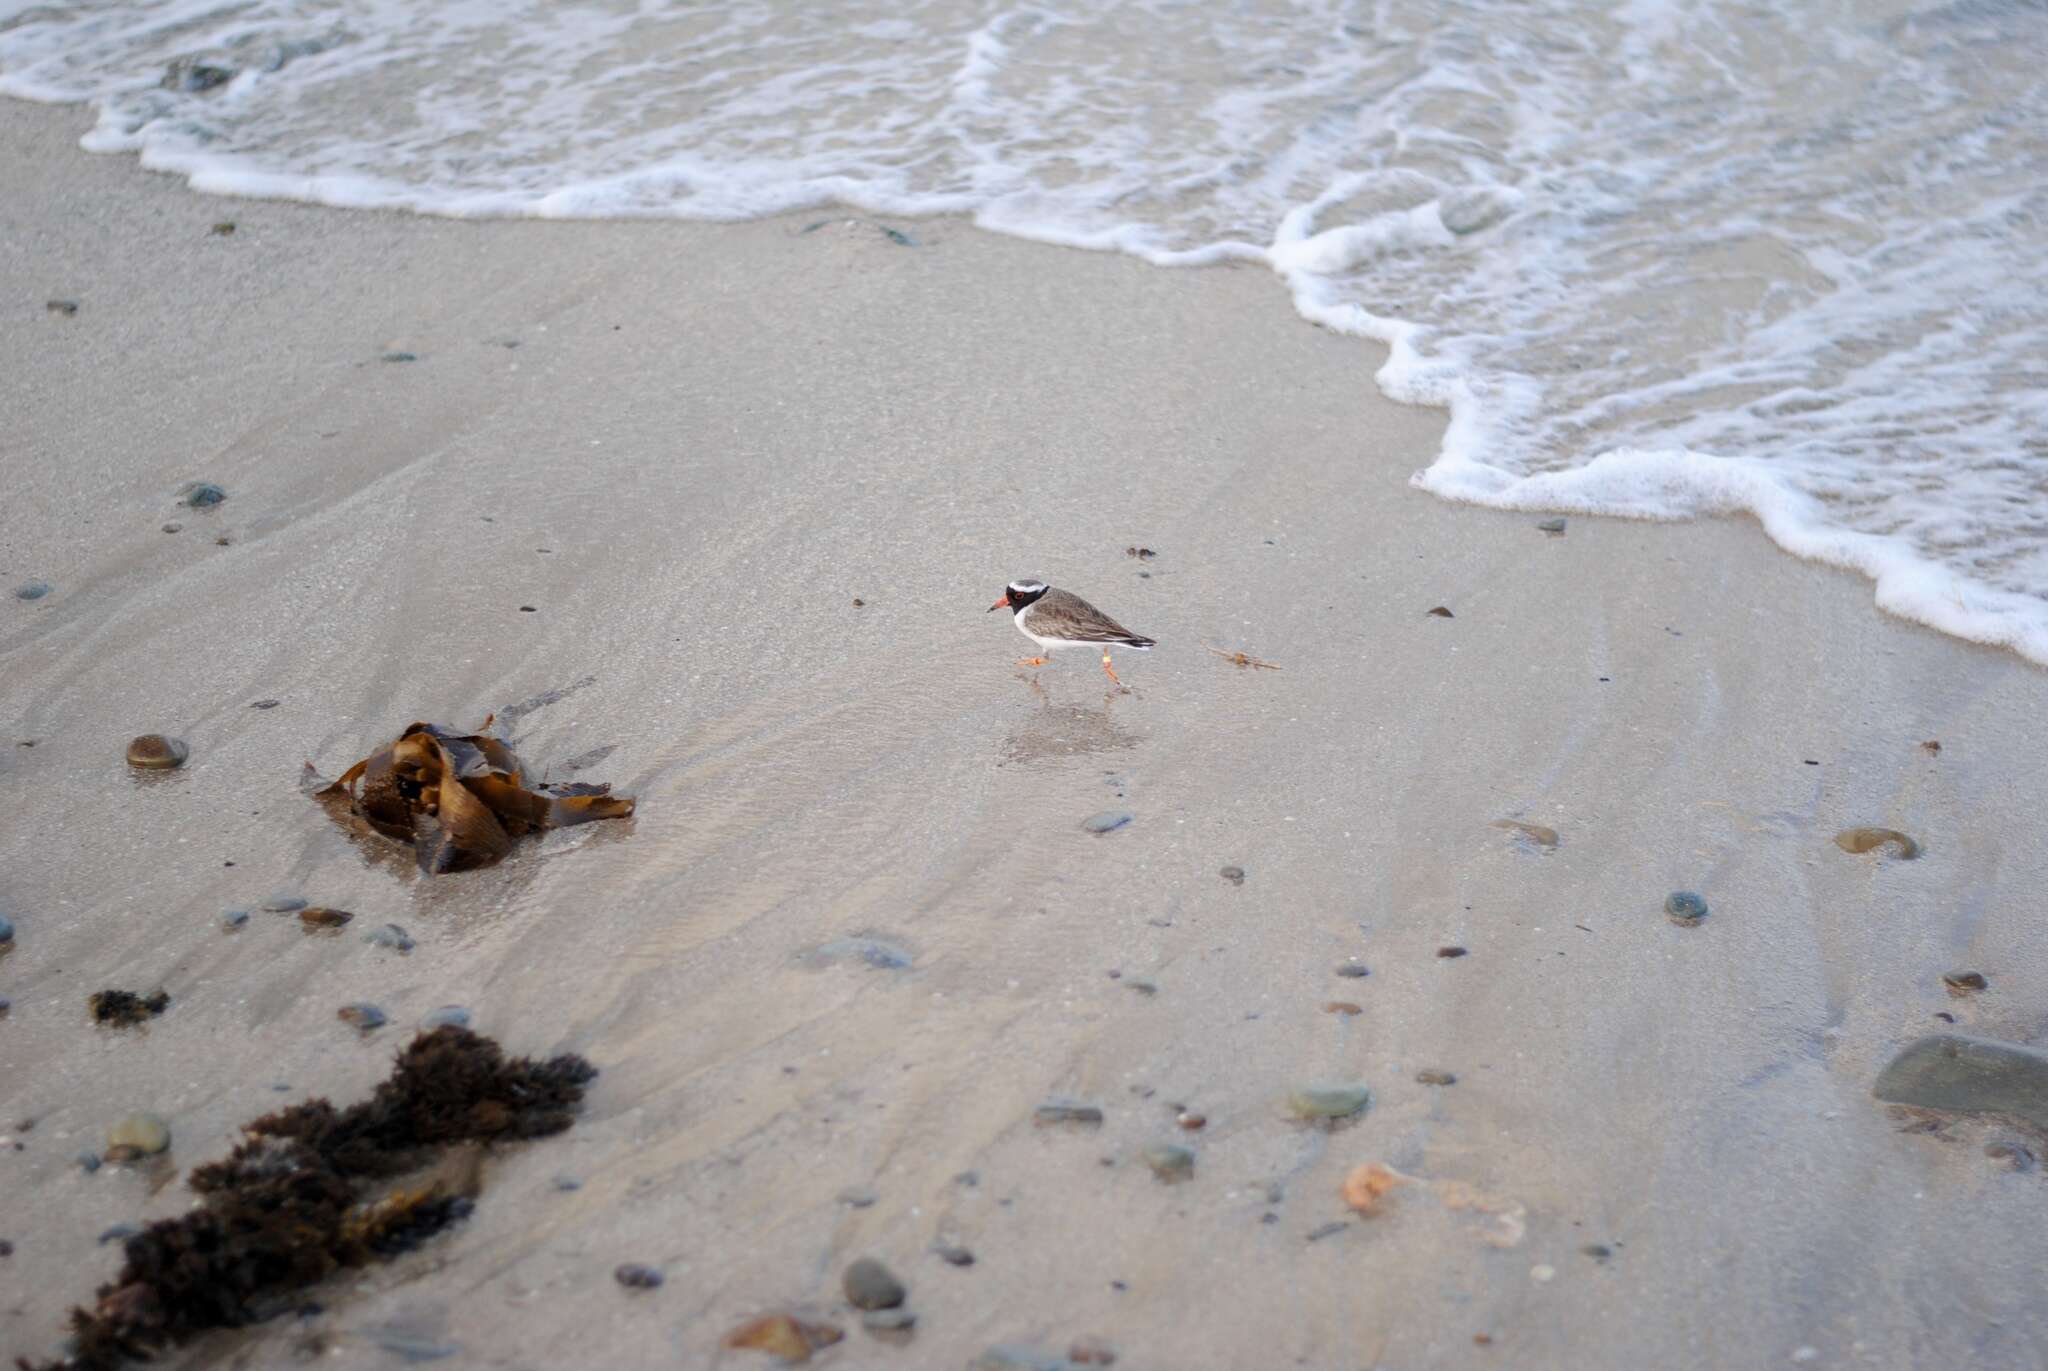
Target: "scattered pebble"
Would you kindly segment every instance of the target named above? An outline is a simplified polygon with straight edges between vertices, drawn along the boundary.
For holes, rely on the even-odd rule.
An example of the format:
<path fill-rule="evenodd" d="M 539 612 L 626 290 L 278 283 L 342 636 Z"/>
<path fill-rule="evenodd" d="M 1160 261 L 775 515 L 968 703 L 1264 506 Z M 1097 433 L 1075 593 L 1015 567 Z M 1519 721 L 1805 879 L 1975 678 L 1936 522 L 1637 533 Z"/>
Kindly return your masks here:
<path fill-rule="evenodd" d="M 1678 891 L 1669 895 L 1664 903 L 1664 911 L 1671 922 L 1682 927 L 1695 926 L 1703 920 L 1709 912 L 1707 902 L 1698 894 L 1688 891 Z"/>
<path fill-rule="evenodd" d="M 76 1155 L 75 1160 L 80 1169 L 88 1174 L 96 1172 L 102 1164 L 99 1155 L 90 1151 L 82 1151 Z"/>
<path fill-rule="evenodd" d="M 1195 1154 L 1188 1148 L 1168 1143 L 1152 1143 L 1141 1150 L 1140 1157 L 1160 1182 L 1170 1184 L 1187 1181 L 1193 1177 Z"/>
<path fill-rule="evenodd" d="M 129 765 L 141 769 L 173 769 L 183 765 L 189 754 L 186 744 L 178 739 L 156 734 L 136 736 L 127 746 L 126 760 Z"/>
<path fill-rule="evenodd" d="M 1436 956 L 1441 959 L 1457 959 L 1469 955 L 1467 947 L 1452 945 L 1454 946 L 1442 946 L 1437 949 Z"/>
<path fill-rule="evenodd" d="M 161 526 L 161 531 L 166 534 L 176 534 L 182 531 L 183 525 L 175 521 L 167 522 Z"/>
<path fill-rule="evenodd" d="M 582 1188 L 582 1181 L 575 1177 L 567 1175 L 559 1175 L 554 1178 L 552 1183 L 555 1190 L 562 1192 L 574 1192 Z"/>
<path fill-rule="evenodd" d="M 105 989 L 88 996 L 88 1009 L 95 1023 L 120 1027 L 137 1025 L 163 1013 L 170 1003 L 169 995 L 160 989 L 146 997 L 118 989 Z"/>
<path fill-rule="evenodd" d="M 355 1027 L 366 1034 L 384 1025 L 388 1020 L 386 1013 L 371 1003 L 356 1003 L 345 1006 L 337 1011 L 337 1018 Z"/>
<path fill-rule="evenodd" d="M 1333 1013 L 1343 1016 L 1354 1016 L 1362 1013 L 1362 1006 L 1352 1002 L 1333 1001 L 1325 1003 L 1323 1007 L 1324 1012 Z"/>
<path fill-rule="evenodd" d="M 1099 1107 L 1067 1099 L 1052 1099 L 1041 1104 L 1034 1110 L 1034 1122 L 1040 1126 L 1065 1124 L 1100 1125 L 1103 1121 L 1103 1112 Z"/>
<path fill-rule="evenodd" d="M 197 480 L 181 487 L 179 492 L 182 504 L 193 509 L 208 508 L 222 503 L 227 497 L 227 492 L 217 484 Z"/>
<path fill-rule="evenodd" d="M 111 1128 L 107 1135 L 106 1160 L 118 1162 L 161 1153 L 168 1148 L 171 1138 L 170 1126 L 160 1116 L 149 1113 L 136 1113 L 125 1118 Z"/>
<path fill-rule="evenodd" d="M 1114 1364 L 1117 1359 L 1117 1354 L 1113 1346 L 1104 1339 L 1096 1336 L 1084 1336 L 1076 1339 L 1070 1346 L 1067 1355 L 1068 1362 L 1082 1366 L 1106 1366 Z"/>
<path fill-rule="evenodd" d="M 1555 850 L 1559 842 L 1559 835 L 1555 829 L 1544 826 L 1511 819 L 1502 819 L 1494 822 L 1494 827 L 1509 831 L 1545 852 Z"/>
<path fill-rule="evenodd" d="M 2042 1128 L 2048 1128 L 2048 1052 L 2007 1042 L 1943 1033 L 1920 1038 L 1899 1052 L 1881 1072 L 1872 1091 L 1883 1102 L 1951 1112 L 2005 1114 Z"/>
<path fill-rule="evenodd" d="M 1582 1254 L 1596 1261 L 1605 1261 L 1612 1256 L 1612 1249 L 1603 1244 L 1590 1243 L 1579 1248 Z"/>
<path fill-rule="evenodd" d="M 1916 859 L 1921 853 L 1921 845 L 1908 835 L 1892 829 L 1865 827 L 1846 829 L 1838 833 L 1834 840 L 1837 846 L 1846 852 L 1859 855 L 1887 845 L 1896 847 L 1898 857 L 1903 860 Z"/>
<path fill-rule="evenodd" d="M 852 1208 L 861 1209 L 870 1207 L 878 1202 L 878 1193 L 871 1188 L 863 1186 L 849 1186 L 840 1190 L 836 1197 L 838 1202 Z"/>
<path fill-rule="evenodd" d="M 231 932 L 238 930 L 247 924 L 250 918 L 248 910 L 234 909 L 224 910 L 221 916 L 221 923 L 224 930 Z"/>
<path fill-rule="evenodd" d="M 1456 1084 L 1458 1077 L 1453 1073 L 1437 1069 L 1425 1069 L 1418 1072 L 1414 1078 L 1417 1083 L 1433 1086 L 1450 1086 Z"/>
<path fill-rule="evenodd" d="M 968 1267 L 975 1264 L 975 1257 L 972 1251 L 962 1246 L 941 1244 L 931 1250 L 948 1264 L 958 1267 Z"/>
<path fill-rule="evenodd" d="M 1128 546 L 1126 550 L 1126 556 L 1141 560 L 1150 560 L 1156 557 L 1157 553 L 1148 547 L 1136 546 Z"/>
<path fill-rule="evenodd" d="M 1429 616 L 1451 619 L 1455 617 L 1453 613 L 1447 606 L 1436 606 L 1425 612 Z"/>
<path fill-rule="evenodd" d="M 298 916 L 306 931 L 337 929 L 351 921 L 354 916 L 351 912 L 325 906 L 308 906 L 298 910 Z"/>
<path fill-rule="evenodd" d="M 1495 186 L 1473 186 L 1445 195 L 1438 204 L 1438 217 L 1445 228 L 1456 235 L 1465 236 L 1493 226 L 1507 217 L 1516 206 L 1515 192 Z"/>
<path fill-rule="evenodd" d="M 898 1308 L 870 1310 L 862 1315 L 862 1325 L 871 1332 L 900 1332 L 912 1328 L 917 1321 L 917 1315 L 908 1309 Z"/>
<path fill-rule="evenodd" d="M 219 221 L 212 225 L 210 231 L 213 236 L 230 236 L 236 232 L 236 224 L 231 221 Z"/>
<path fill-rule="evenodd" d="M 1938 755 L 1942 749 L 1941 743 L 1937 740 L 1927 740 L 1919 744 L 1920 747 L 1931 755 Z"/>
<path fill-rule="evenodd" d="M 1973 971 L 1955 971 L 1944 974 L 1942 978 L 1946 990 L 1952 997 L 1963 998 L 1988 988 L 1987 978 L 1981 973 Z"/>
<path fill-rule="evenodd" d="M 410 952 L 415 946 L 414 941 L 403 927 L 395 924 L 388 923 L 365 935 L 364 940 L 372 945 L 397 951 L 402 954 Z"/>
<path fill-rule="evenodd" d="M 431 1011 L 420 1020 L 420 1029 L 429 1031 L 443 1026 L 466 1027 L 471 1023 L 471 1013 L 467 1008 L 457 1005 L 446 1005 Z"/>
<path fill-rule="evenodd" d="M 1157 994 L 1158 990 L 1156 983 L 1142 979 L 1133 979 L 1127 983 L 1127 988 L 1146 996 L 1152 996 Z"/>
<path fill-rule="evenodd" d="M 1370 969 L 1361 963 L 1349 962 L 1338 966 L 1334 971 L 1337 976 L 1345 978 L 1364 978 L 1370 975 Z"/>
<path fill-rule="evenodd" d="M 1081 827 L 1086 831 L 1097 834 L 1105 834 L 1121 828 L 1133 822 L 1135 815 L 1128 811 L 1115 810 L 1098 813 L 1083 821 Z"/>
<path fill-rule="evenodd" d="M 1246 871 L 1240 866 L 1228 865 L 1221 868 L 1219 874 L 1226 880 L 1235 886 L 1242 886 L 1246 878 Z"/>
<path fill-rule="evenodd" d="M 46 311 L 52 313 L 68 316 L 75 316 L 79 309 L 79 304 L 76 300 L 60 299 L 51 299 L 46 302 Z"/>
<path fill-rule="evenodd" d="M 627 1263 L 616 1267 L 614 1274 L 616 1281 L 621 1285 L 630 1289 L 650 1290 L 660 1287 L 664 1282 L 664 1274 L 657 1269 L 643 1264 Z"/>
<path fill-rule="evenodd" d="M 1539 530 L 1554 536 L 1559 536 L 1565 534 L 1567 523 L 1566 518 L 1556 517 L 1538 521 L 1535 526 Z"/>
<path fill-rule="evenodd" d="M 1288 1108 L 1298 1118 L 1309 1121 L 1338 1120 L 1356 1116 L 1368 1107 L 1370 1100 L 1369 1089 L 1362 1085 L 1299 1086 L 1288 1095 Z"/>
<path fill-rule="evenodd" d="M 388 351 L 380 355 L 379 361 L 393 364 L 414 362 L 418 360 L 417 355 L 411 352 L 403 351 Z"/>
<path fill-rule="evenodd" d="M 842 1285 L 847 1298 L 855 1307 L 865 1310 L 893 1309 L 903 1304 L 907 1296 L 907 1290 L 899 1279 L 880 1261 L 871 1257 L 863 1257 L 850 1264 L 843 1274 Z"/>
<path fill-rule="evenodd" d="M 305 899 L 286 893 L 277 893 L 261 902 L 260 908 L 266 912 L 285 913 L 297 912 L 306 908 L 308 903 Z"/>
<path fill-rule="evenodd" d="M 19 585 L 13 592 L 16 598 L 26 601 L 34 601 L 50 594 L 53 588 L 49 583 L 33 579 Z"/>
<path fill-rule="evenodd" d="M 1198 1131 L 1204 1128 L 1207 1122 L 1206 1116 L 1197 1112 L 1182 1110 L 1176 1114 L 1176 1123 L 1183 1129 L 1189 1131 Z"/>
<path fill-rule="evenodd" d="M 806 1363 L 814 1350 L 835 1344 L 843 1339 L 844 1333 L 834 1325 L 803 1320 L 786 1313 L 776 1313 L 759 1317 L 727 1333 L 722 1340 L 724 1346 L 735 1349 L 762 1350 L 790 1363 Z"/>
<path fill-rule="evenodd" d="M 855 608 L 864 607 L 866 602 L 861 597 L 853 597 L 852 604 Z"/>
<path fill-rule="evenodd" d="M 0 914 L 0 944 L 11 944 L 15 936 L 15 927 L 6 916 Z"/>
<path fill-rule="evenodd" d="M 4 995 L 0 995 L 0 1018 L 5 1018 L 11 1012 L 11 999 Z"/>
<path fill-rule="evenodd" d="M 1306 1243 L 1313 1243 L 1321 1241 L 1343 1231 L 1350 1226 L 1347 1222 L 1341 1220 L 1328 1222 L 1310 1231 L 1305 1238 Z"/>
<path fill-rule="evenodd" d="M 277 707 L 281 702 L 276 699 L 272 698 L 252 702 L 249 707 L 258 710 L 267 710 Z"/>

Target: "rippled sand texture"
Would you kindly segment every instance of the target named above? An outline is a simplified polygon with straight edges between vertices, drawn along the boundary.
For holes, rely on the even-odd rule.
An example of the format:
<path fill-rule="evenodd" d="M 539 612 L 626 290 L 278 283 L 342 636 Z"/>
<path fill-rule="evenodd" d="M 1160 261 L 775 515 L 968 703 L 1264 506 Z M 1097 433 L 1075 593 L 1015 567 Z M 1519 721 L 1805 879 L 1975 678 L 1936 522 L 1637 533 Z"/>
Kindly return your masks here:
<path fill-rule="evenodd" d="M 1889 1054 L 1953 1013 L 1965 1032 L 2026 1041 L 2048 989 L 2041 671 L 1873 613 L 1853 579 L 1773 556 L 1753 526 L 1533 522 L 1428 500 L 1401 483 L 1438 441 L 1435 415 L 1373 400 L 1367 347 L 1303 327 L 1257 271 L 1165 272 L 922 222 L 906 248 L 868 224 L 798 218 L 748 226 L 463 224 L 209 199 L 74 148 L 76 115 L 0 107 L 0 280 L 10 283 L 0 574 L 53 592 L 0 605 L 0 903 L 18 930 L 0 969 L 0 1122 L 25 1148 L 0 1151 L 0 1349 L 38 1355 L 119 1255 L 102 1230 L 185 1207 L 182 1183 L 72 1161 L 128 1113 L 164 1116 L 177 1170 L 226 1153 L 236 1123 L 311 1093 L 360 1098 L 422 1015 L 455 1004 L 517 1055 L 584 1054 L 603 1070 L 574 1129 L 492 1161 L 474 1218 L 417 1254 L 320 1291 L 321 1314 L 206 1340 L 172 1365 L 286 1365 L 309 1337 L 344 1367 L 396 1365 L 391 1347 L 460 1347 L 465 1365 L 761 1365 L 717 1342 L 750 1317 L 787 1309 L 846 1329 L 827 1365 L 960 1367 L 987 1346 L 1107 1338 L 1134 1367 L 1716 1367 L 1758 1364 L 2031 1367 L 2046 1346 L 2040 1177 L 1983 1154 L 1996 1125 L 1908 1133 L 1869 1093 Z M 295 787 L 303 759 L 333 773 L 416 717 L 460 724 L 559 691 L 512 722 L 522 757 L 616 783 L 637 815 L 529 839 L 496 868 L 423 880 L 406 850 L 342 831 Z M 1085 654 L 1024 677 L 1014 630 L 982 611 L 1007 578 L 1036 571 L 1161 642 L 1125 669 L 1135 693 L 1111 698 Z M 903 1276 L 920 1323 L 908 1348 L 875 1342 L 838 1303 L 842 1268 L 871 1253 Z M 171 994 L 163 1016 L 119 1033 L 88 1024 L 84 997 L 106 985 Z M 261 910 L 227 934 L 219 914 L 284 889 L 357 916 L 337 933 Z M 1296 1089 L 1364 1084 L 1373 1103 L 1348 1126 L 1296 1121 Z M 132 774 L 122 748 L 152 730 L 190 744 L 182 770 Z M 1913 834 L 1918 860 L 1843 852 L 1833 835 L 1871 825 Z M 1344 1178 L 1373 1161 L 1402 1178 L 1366 1218 L 1344 1203 Z M 1193 1148 L 1193 1177 L 1163 1185 L 1139 1154 L 1159 1142 Z M 1055 1096 L 1100 1108 L 1102 1123 L 1033 1123 Z M 1663 914 L 1678 889 L 1712 905 L 1696 928 Z M 209 511 L 173 504 L 194 478 L 229 492 Z M 361 1001 L 392 1018 L 367 1035 L 335 1012 Z M 663 1268 L 661 1289 L 622 1289 L 625 1262 Z M 406 955 L 361 936 L 391 921 L 418 943 Z M 1989 988 L 1954 999 L 1940 976 L 1963 967 Z M 1203 644 L 1281 664 L 1242 670 Z M 1554 831 L 1542 850 L 1500 818 Z"/>

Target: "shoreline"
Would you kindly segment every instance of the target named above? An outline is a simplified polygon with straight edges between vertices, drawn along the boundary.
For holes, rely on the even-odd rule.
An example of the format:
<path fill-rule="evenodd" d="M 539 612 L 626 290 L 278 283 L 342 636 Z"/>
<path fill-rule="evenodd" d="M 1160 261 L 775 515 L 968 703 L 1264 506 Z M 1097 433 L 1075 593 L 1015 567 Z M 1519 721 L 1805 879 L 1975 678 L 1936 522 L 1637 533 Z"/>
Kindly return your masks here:
<path fill-rule="evenodd" d="M 0 1117 L 37 1123 L 6 1158 L 13 1300 L 0 1310 L 0 1348 L 34 1358 L 119 1260 L 104 1228 L 181 1212 L 190 1192 L 71 1158 L 135 1108 L 171 1119 L 177 1170 L 224 1155 L 240 1122 L 311 1094 L 360 1098 L 424 1012 L 455 1002 L 514 1054 L 582 1053 L 602 1070 L 573 1129 L 492 1158 L 474 1217 L 416 1253 L 320 1289 L 324 1314 L 201 1339 L 167 1366 L 279 1360 L 312 1332 L 353 1365 L 388 1365 L 375 1330 L 399 1327 L 503 1365 L 708 1360 L 729 1328 L 777 1307 L 832 1316 L 847 1366 L 964 1365 L 985 1347 L 1105 1337 L 1134 1365 L 1724 1366 L 1816 1348 L 1825 1366 L 2024 1365 L 2048 1340 L 2029 1280 L 2039 1183 L 1984 1156 L 2010 1129 L 1967 1121 L 1909 1134 L 1869 1093 L 1890 1054 L 1955 1013 L 1963 1031 L 2026 1042 L 2048 985 L 2048 939 L 2030 913 L 2048 868 L 2029 821 L 2048 798 L 2048 673 L 1874 610 L 1862 579 L 1782 555 L 1749 520 L 1663 525 L 1571 517 L 1565 531 L 1409 490 L 1444 422 L 1373 391 L 1378 349 L 1305 326 L 1263 272 L 1177 271 L 920 220 L 912 247 L 839 215 L 720 225 L 443 220 L 215 198 L 74 147 L 81 111 L 0 103 L 1 277 L 18 283 L 0 350 L 14 412 L 2 576 L 55 587 L 0 622 L 1 779 L 20 817 L 0 839 L 0 908 L 19 929 L 0 970 Z M 639 797 L 636 817 L 553 834 L 486 871 L 422 880 L 401 848 L 338 827 L 295 789 L 302 759 L 332 775 L 416 718 L 461 725 L 557 690 L 516 729 L 536 764 L 612 749 L 583 774 Z M 1068 585 L 1162 646 L 1118 666 L 1137 693 L 1106 699 L 1094 662 L 1074 655 L 1021 680 L 1022 639 L 982 608 L 1017 574 Z M 1526 1233 L 1494 1247 L 1471 1213 L 1410 1196 L 1366 1220 L 1337 1197 L 1351 1167 L 1370 1160 L 1522 1206 Z M 874 1342 L 838 1304 L 839 1270 L 872 1253 L 903 1275 L 920 1322 L 908 1349 Z M 237 934 L 217 920 L 280 889 L 408 928 L 405 957 L 258 914 Z M 1371 1086 L 1367 1116 L 1331 1133 L 1286 1118 L 1289 1090 L 1332 1078 Z M 172 994 L 144 1030 L 94 1030 L 83 997 L 103 985 Z M 160 729 L 191 743 L 185 770 L 137 782 L 119 761 L 127 738 Z M 1839 852 L 1836 829 L 1881 822 L 1926 845 L 1915 863 Z M 1194 1180 L 1161 1186 L 1137 1155 L 1162 1140 L 1195 1148 Z M 1034 1127 L 1047 1096 L 1100 1105 L 1099 1129 Z M 1671 890 L 1700 890 L 1715 912 L 1689 930 L 1659 912 Z M 392 1025 L 366 1038 L 333 1017 L 350 1000 L 384 1005 Z M 662 1290 L 629 1297 L 610 1274 L 623 1261 L 664 1267 Z M 1991 989 L 1953 1001 L 1939 977 L 1968 963 Z M 847 939 L 888 943 L 907 967 L 848 960 Z M 212 511 L 175 506 L 190 479 L 228 490 Z M 1279 672 L 1237 670 L 1203 643 L 1274 660 Z M 1109 808 L 1137 817 L 1100 837 L 1079 824 Z M 1547 854 L 1495 823 L 1554 828 Z M 972 1248 L 972 1269 L 931 1257 L 934 1242 Z"/>

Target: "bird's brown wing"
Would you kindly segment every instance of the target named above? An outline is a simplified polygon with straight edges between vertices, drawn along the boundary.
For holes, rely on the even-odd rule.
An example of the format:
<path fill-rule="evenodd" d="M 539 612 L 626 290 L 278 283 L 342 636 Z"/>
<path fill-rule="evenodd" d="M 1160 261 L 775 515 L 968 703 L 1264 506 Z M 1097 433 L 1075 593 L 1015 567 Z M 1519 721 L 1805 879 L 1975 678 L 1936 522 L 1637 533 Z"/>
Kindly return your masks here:
<path fill-rule="evenodd" d="M 1078 596 L 1064 590 L 1052 589 L 1031 607 L 1030 630 L 1039 636 L 1077 642 L 1112 644 L 1116 643 L 1149 645 L 1152 641 L 1128 630 Z"/>

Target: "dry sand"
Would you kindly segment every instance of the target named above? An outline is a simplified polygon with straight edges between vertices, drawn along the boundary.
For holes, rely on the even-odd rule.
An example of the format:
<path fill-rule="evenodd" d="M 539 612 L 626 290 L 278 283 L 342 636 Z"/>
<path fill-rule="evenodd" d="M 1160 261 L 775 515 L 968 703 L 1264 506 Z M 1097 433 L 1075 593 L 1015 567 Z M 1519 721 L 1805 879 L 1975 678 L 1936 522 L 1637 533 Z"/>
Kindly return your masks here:
<path fill-rule="evenodd" d="M 2011 1130 L 1969 1121 L 1911 1133 L 1869 1091 L 1890 1053 L 1952 1012 L 1968 1031 L 2025 1041 L 2048 1033 L 2046 672 L 1874 613 L 1862 581 L 1784 558 L 1747 522 L 1666 527 L 1574 518 L 1565 536 L 1411 492 L 1441 419 L 1376 397 L 1376 350 L 1308 328 L 1258 270 L 1167 271 L 917 222 L 914 247 L 824 213 L 746 225 L 456 223 L 207 198 L 76 146 L 81 113 L 0 105 L 2 582 L 51 581 L 49 598 L 0 601 L 0 905 L 20 930 L 0 969 L 0 1122 L 22 1146 L 0 1153 L 0 1350 L 45 1355 L 68 1307 L 119 1268 L 108 1225 L 179 1213 L 188 1190 L 73 1162 L 131 1109 L 168 1116 L 180 1169 L 223 1154 L 241 1121 L 311 1093 L 357 1098 L 428 1009 L 457 1002 L 516 1053 L 584 1052 L 604 1071 L 573 1131 L 494 1158 L 475 1217 L 414 1255 L 315 1292 L 323 1313 L 202 1340 L 171 1366 L 397 1365 L 376 1329 L 460 1348 L 454 1366 L 757 1366 L 718 1337 L 756 1312 L 807 1307 L 850 1330 L 826 1366 L 960 1368 L 992 1343 L 1062 1352 L 1078 1334 L 1107 1338 L 1131 1368 L 2037 1366 L 2048 1348 L 2043 1177 L 1984 1155 Z M 333 773 L 415 717 L 457 723 L 565 689 L 511 729 L 536 763 L 614 749 L 586 772 L 639 796 L 638 817 L 555 834 L 482 873 L 420 879 L 403 848 L 340 828 L 296 790 L 302 758 Z M 1020 673 L 1025 641 L 985 606 L 1020 572 L 1072 586 L 1162 645 L 1118 662 L 1134 693 L 1112 698 L 1088 657 Z M 874 1341 L 839 1303 L 840 1270 L 871 1253 L 905 1278 L 920 1323 L 907 1347 Z M 1527 1232 L 1413 1186 L 1362 1220 L 1338 1196 L 1346 1171 L 1368 1159 L 1524 1208 Z M 1322 1079 L 1369 1084 L 1370 1113 L 1333 1133 L 1289 1121 L 1288 1089 Z M 263 913 L 230 935 L 218 915 L 283 889 L 358 912 L 339 938 Z M 103 985 L 170 991 L 171 1010 L 141 1031 L 89 1027 L 84 997 Z M 1839 852 L 1837 828 L 1895 825 L 1927 845 L 1914 863 Z M 155 729 L 191 743 L 182 773 L 131 776 L 122 744 Z M 1100 1105 L 1099 1129 L 1033 1127 L 1033 1107 L 1056 1094 Z M 881 938 L 915 957 L 896 971 L 816 952 L 848 937 Z M 1162 1186 L 1136 1154 L 1177 1139 L 1198 1153 L 1192 1181 Z M 382 1004 L 394 1024 L 365 1038 L 333 1017 L 350 1000 Z M 1660 905 L 1678 887 L 1712 902 L 1703 926 L 1674 928 Z M 611 1274 L 621 1261 L 661 1265 L 665 1287 L 631 1294 Z M 356 935 L 390 919 L 419 940 L 404 958 Z M 209 513 L 173 503 L 195 477 L 231 492 Z M 1555 828 L 1549 854 L 1493 824 L 1507 817 Z M 1940 974 L 1984 971 L 1988 992 L 1950 1000 Z M 1284 669 L 1240 670 L 1201 645 L 1247 649 Z M 1111 808 L 1136 819 L 1101 837 L 1080 822 Z"/>

